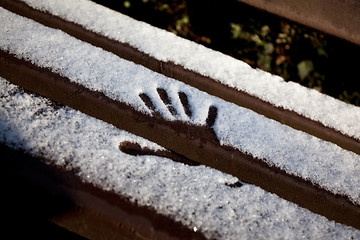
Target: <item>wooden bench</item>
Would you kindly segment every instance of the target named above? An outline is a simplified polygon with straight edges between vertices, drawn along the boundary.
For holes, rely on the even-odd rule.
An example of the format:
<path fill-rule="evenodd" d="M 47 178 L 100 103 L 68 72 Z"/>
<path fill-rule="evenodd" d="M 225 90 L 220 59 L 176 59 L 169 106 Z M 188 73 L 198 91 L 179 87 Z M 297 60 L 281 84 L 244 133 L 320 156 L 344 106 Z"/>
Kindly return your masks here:
<path fill-rule="evenodd" d="M 3 37 L 4 44 L 0 52 L 0 75 L 13 83 L 57 102 L 71 107 L 125 130 L 155 142 L 171 151 L 157 150 L 142 147 L 135 142 L 120 142 L 120 151 L 130 155 L 157 155 L 183 162 L 204 164 L 237 177 L 244 182 L 256 185 L 310 210 L 342 223 L 358 228 L 360 212 L 356 192 L 351 191 L 351 182 L 348 192 L 342 192 L 342 187 L 332 188 L 308 175 L 301 175 L 291 162 L 271 162 L 275 153 L 269 150 L 256 152 L 258 148 L 269 149 L 271 139 L 283 145 L 278 148 L 291 159 L 292 153 L 313 146 L 291 137 L 297 137 L 330 149 L 337 149 L 331 161 L 341 156 L 356 167 L 360 150 L 358 125 L 359 109 L 295 85 L 287 84 L 277 77 L 251 68 L 239 61 L 158 30 L 85 1 L 78 4 L 79 16 L 68 9 L 37 5 L 36 1 L 29 1 L 32 6 L 20 1 L 0 1 L 0 5 L 15 13 L 35 20 L 47 26 L 60 29 L 72 36 L 113 53 L 114 55 L 74 40 L 68 40 L 69 44 L 91 52 L 77 52 L 78 56 L 62 54 L 67 49 L 58 40 L 48 41 L 40 35 L 31 36 L 32 27 L 42 33 L 68 39 L 69 37 L 32 23 L 22 25 L 22 20 L 13 21 L 19 29 L 24 25 L 24 32 L 20 34 L 20 42 L 10 40 L 17 29 L 6 28 L 7 37 Z M 45 181 L 50 185 L 40 188 L 49 191 L 59 185 L 57 193 L 76 205 L 74 209 L 61 217 L 52 217 L 53 222 L 87 237 L 96 238 L 107 232 L 109 237 L 116 233 L 131 237 L 163 238 L 163 234 L 170 238 L 189 238 L 220 237 L 210 230 L 200 230 L 194 225 L 191 230 L 158 210 L 134 205 L 123 196 L 118 199 L 116 194 L 84 182 L 68 172 L 56 171 L 33 160 L 23 161 L 21 156 L 20 165 L 35 162 L 29 177 L 27 171 L 18 171 L 19 178 L 33 179 L 34 185 L 41 185 Z M 300 97 L 307 96 L 305 104 L 315 104 L 320 98 L 324 112 L 334 109 L 346 112 L 354 112 L 344 127 L 341 121 L 326 122 L 320 109 L 320 115 L 313 115 L 301 106 L 297 108 L 284 102 L 278 102 L 271 93 L 265 96 L 266 92 L 278 88 L 286 90 L 299 89 Z M 117 89 L 116 82 L 112 88 L 105 71 L 113 62 L 125 69 L 114 72 L 118 78 L 124 79 L 120 72 L 126 72 L 131 85 L 123 88 L 135 93 L 133 103 L 117 99 L 128 92 L 114 93 L 112 89 Z M 106 19 L 115 24 L 128 21 L 137 32 L 118 33 L 101 27 L 94 19 L 81 17 L 87 7 Z M 240 122 L 255 129 L 248 132 L 250 141 L 229 138 L 221 128 L 230 127 L 229 131 L 242 124 L 222 125 L 227 116 L 238 117 Z M 43 55 L 34 41 L 38 37 L 47 49 L 59 49 L 53 56 Z M 170 39 L 169 45 L 155 51 L 148 44 L 162 38 Z M 268 135 L 268 128 L 274 126 L 281 129 L 283 136 Z M 96 57 L 90 53 L 97 53 L 101 63 L 107 63 L 101 70 L 94 65 Z M 90 75 L 84 72 L 78 74 L 71 65 L 85 68 L 89 66 Z M 260 87 L 262 77 L 272 83 L 276 88 Z M 177 48 L 189 48 L 195 55 L 183 55 L 175 46 L 180 43 Z M 7 159 L 18 158 L 16 153 L 6 146 Z M 54 56 L 64 57 L 64 61 L 75 59 L 70 65 L 62 65 Z M 198 91 L 169 79 L 165 75 L 190 85 L 202 91 Z M 120 58 L 141 64 L 152 71 L 124 62 Z M 241 187 L 243 182 L 224 182 L 232 188 Z M 246 74 L 239 77 L 246 83 L 231 82 L 238 73 Z M 158 85 L 147 86 L 144 77 L 154 80 Z M 264 145 L 252 146 L 252 140 L 256 143 L 259 137 L 264 139 Z M 259 88 L 251 85 L 251 80 L 260 77 Z M 196 56 L 201 57 L 206 54 L 209 66 L 201 59 L 196 62 Z M 21 45 L 21 36 L 29 39 L 30 44 Z M 285 144 L 281 138 L 291 139 L 296 142 Z M 138 39 L 149 34 L 148 28 L 153 35 L 148 39 Z M 44 175 L 44 179 L 34 179 L 34 175 Z M 137 226 L 138 221 L 145 221 L 144 226 Z M 219 62 L 232 64 L 219 67 Z M 16 17 L 2 9 L 4 15 L 9 14 L 15 19 Z M 285 127 L 270 118 L 292 127 Z M 98 221 L 104 225 L 96 230 Z M 89 81 L 81 82 L 84 74 Z M 97 89 L 99 81 L 105 82 Z M 205 98 L 205 103 L 195 100 Z M 313 148 L 309 153 L 317 155 Z M 136 71 L 146 75 L 137 76 Z M 303 130 L 306 134 L 293 129 Z M 245 144 L 245 148 L 241 149 L 241 144 Z M 23 55 L 28 51 L 31 55 Z M 6 26 L 12 26 L 10 21 Z M 80 61 L 87 58 L 85 63 Z"/>

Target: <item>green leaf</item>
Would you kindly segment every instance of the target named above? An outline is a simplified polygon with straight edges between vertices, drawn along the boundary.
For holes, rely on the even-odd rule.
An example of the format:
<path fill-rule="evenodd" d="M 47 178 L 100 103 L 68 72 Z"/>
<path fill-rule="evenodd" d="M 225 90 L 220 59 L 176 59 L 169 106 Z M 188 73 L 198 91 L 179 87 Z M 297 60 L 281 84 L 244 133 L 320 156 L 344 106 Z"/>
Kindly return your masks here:
<path fill-rule="evenodd" d="M 310 72 L 314 70 L 314 66 L 312 61 L 310 60 L 302 60 L 297 66 L 299 76 L 301 80 L 304 80 L 310 73 Z"/>

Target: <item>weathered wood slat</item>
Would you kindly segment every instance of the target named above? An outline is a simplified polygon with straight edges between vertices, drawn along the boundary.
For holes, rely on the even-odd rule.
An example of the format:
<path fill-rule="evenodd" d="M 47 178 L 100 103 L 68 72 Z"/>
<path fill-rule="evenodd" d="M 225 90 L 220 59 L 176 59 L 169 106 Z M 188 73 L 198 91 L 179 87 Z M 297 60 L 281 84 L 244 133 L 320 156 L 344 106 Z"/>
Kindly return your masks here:
<path fill-rule="evenodd" d="M 269 12 L 289 19 L 296 22 L 300 23 L 346 40 L 356 44 L 360 46 L 360 2 L 356 0 L 340 1 L 342 0 L 320 0 L 316 1 L 308 0 L 301 1 L 293 0 L 237 0 L 239 1 Z"/>

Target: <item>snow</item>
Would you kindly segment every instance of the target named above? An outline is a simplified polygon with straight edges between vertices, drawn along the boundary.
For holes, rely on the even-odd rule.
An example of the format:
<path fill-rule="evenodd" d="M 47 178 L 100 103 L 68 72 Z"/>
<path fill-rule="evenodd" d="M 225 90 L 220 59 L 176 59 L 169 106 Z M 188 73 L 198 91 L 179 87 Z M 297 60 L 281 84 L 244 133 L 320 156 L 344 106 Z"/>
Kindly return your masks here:
<path fill-rule="evenodd" d="M 214 131 L 222 144 L 232 146 L 264 161 L 270 165 L 284 170 L 289 173 L 306 179 L 333 193 L 345 195 L 355 203 L 360 205 L 360 157 L 355 153 L 343 149 L 334 144 L 322 140 L 269 119 L 252 111 L 224 101 L 182 83 L 120 58 L 104 50 L 78 40 L 58 30 L 48 28 L 31 20 L 16 15 L 0 8 L 0 21 L 3 25 L 0 29 L 0 48 L 43 68 L 47 68 L 75 82 L 95 91 L 100 91 L 112 99 L 125 102 L 136 109 L 148 114 L 152 114 L 139 97 L 139 93 L 146 93 L 153 101 L 165 119 L 185 121 L 191 124 L 201 125 L 205 124 L 209 107 L 213 105 L 218 108 L 218 116 L 214 125 Z M 172 116 L 158 96 L 157 88 L 166 89 L 173 104 L 179 115 Z M 193 113 L 191 119 L 186 115 L 178 97 L 178 92 L 183 92 L 187 94 Z"/>
<path fill-rule="evenodd" d="M 233 188 L 226 185 L 239 181 L 236 178 L 205 166 L 190 166 L 164 158 L 149 156 L 132 156 L 121 152 L 118 147 L 121 141 L 129 141 L 136 142 L 153 149 L 160 149 L 161 147 L 147 140 L 124 131 L 104 122 L 67 107 L 56 107 L 47 99 L 24 92 L 4 79 L 0 77 L 0 143 L 42 159 L 47 159 L 48 164 L 54 164 L 75 172 L 84 181 L 89 182 L 105 190 L 114 191 L 143 206 L 149 206 L 194 230 L 201 231 L 207 238 L 229 239 L 264 239 L 360 239 L 360 231 L 325 218 L 284 200 L 253 185 L 244 183 L 243 187 Z"/>
<path fill-rule="evenodd" d="M 306 88 L 292 82 L 285 82 L 282 78 L 251 67 L 245 63 L 223 54 L 206 48 L 200 45 L 176 36 L 166 31 L 153 27 L 148 24 L 140 22 L 87 0 L 65 0 L 61 1 L 51 0 L 21 0 L 36 9 L 47 12 L 80 25 L 87 29 L 117 41 L 128 44 L 161 61 L 170 61 L 206 76 L 208 76 L 221 83 L 246 92 L 276 106 L 291 110 L 311 119 L 318 121 L 326 126 L 333 128 L 349 136 L 360 139 L 360 108 L 337 100 L 311 89 Z"/>

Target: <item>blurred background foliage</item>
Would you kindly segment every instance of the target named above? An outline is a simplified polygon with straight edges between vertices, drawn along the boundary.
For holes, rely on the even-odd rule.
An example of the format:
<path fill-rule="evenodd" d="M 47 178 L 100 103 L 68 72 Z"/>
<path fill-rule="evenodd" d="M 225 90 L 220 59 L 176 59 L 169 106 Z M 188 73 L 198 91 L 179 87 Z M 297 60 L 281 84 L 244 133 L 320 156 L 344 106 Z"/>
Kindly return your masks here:
<path fill-rule="evenodd" d="M 221 1 L 217 0 L 94 0 L 94 1 L 139 20 L 144 21 L 154 26 L 170 31 L 179 36 L 186 38 L 244 61 L 253 66 L 283 77 L 287 81 L 292 81 L 355 105 L 360 106 L 360 75 L 357 69 L 360 62 L 360 47 L 340 39 L 322 33 L 238 2 L 234 0 Z"/>

